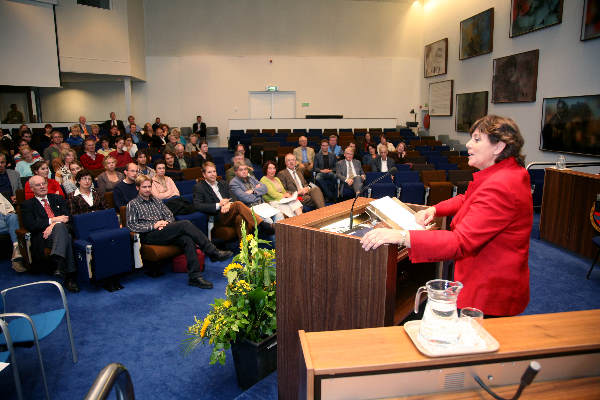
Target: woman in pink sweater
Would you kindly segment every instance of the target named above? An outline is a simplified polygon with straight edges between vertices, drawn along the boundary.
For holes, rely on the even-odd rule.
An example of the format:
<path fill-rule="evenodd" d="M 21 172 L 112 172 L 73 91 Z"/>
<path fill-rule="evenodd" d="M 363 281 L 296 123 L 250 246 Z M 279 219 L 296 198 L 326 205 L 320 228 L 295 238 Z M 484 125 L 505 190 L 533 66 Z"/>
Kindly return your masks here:
<path fill-rule="evenodd" d="M 179 197 L 180 193 L 173 180 L 169 177 L 165 175 L 166 169 L 165 162 L 161 160 L 156 163 L 155 168 L 156 173 L 152 180 L 152 194 L 154 197 L 162 200 L 171 198 L 172 197 Z"/>

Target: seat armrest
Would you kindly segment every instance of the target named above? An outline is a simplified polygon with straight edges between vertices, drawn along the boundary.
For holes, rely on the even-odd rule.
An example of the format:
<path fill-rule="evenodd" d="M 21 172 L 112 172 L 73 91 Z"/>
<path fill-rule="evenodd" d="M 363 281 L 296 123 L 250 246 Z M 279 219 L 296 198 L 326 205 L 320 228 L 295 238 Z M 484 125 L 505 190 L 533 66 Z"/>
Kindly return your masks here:
<path fill-rule="evenodd" d="M 4 310 L 5 312 L 7 307 L 6 294 L 10 291 L 21 289 L 37 285 L 50 285 L 55 286 L 58 290 L 62 300 L 64 307 L 68 314 L 68 308 L 65 293 L 63 288 L 61 284 L 55 281 L 39 281 L 37 282 L 33 282 L 12 287 L 4 289 L 5 290 L 0 291 L 0 294 L 2 298 L 4 306 Z"/>

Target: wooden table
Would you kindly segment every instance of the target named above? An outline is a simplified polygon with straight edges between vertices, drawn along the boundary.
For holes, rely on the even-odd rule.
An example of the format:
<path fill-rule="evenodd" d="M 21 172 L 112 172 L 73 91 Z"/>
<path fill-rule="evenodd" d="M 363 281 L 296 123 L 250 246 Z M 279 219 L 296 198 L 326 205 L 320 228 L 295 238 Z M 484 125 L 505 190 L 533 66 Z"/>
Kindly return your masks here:
<path fill-rule="evenodd" d="M 520 365 L 516 368 L 510 367 L 520 363 L 526 365 L 529 360 L 538 360 L 542 365 L 542 370 L 535 382 L 546 380 L 569 379 L 582 375 L 567 368 L 568 362 L 560 363 L 557 371 L 552 371 L 552 363 L 559 360 L 583 357 L 584 361 L 577 361 L 583 369 L 591 359 L 591 375 L 600 375 L 600 322 L 600 310 L 574 312 L 491 319 L 483 321 L 483 327 L 500 342 L 500 349 L 494 353 L 438 358 L 429 358 L 419 353 L 402 326 L 326 332 L 299 332 L 302 354 L 300 362 L 304 369 L 298 398 L 319 399 L 329 381 L 349 378 L 345 385 L 352 385 L 351 379 L 368 377 L 366 381 L 383 376 L 377 385 L 386 384 L 385 377 L 392 377 L 395 383 L 402 374 L 415 374 L 416 379 L 420 379 L 418 373 L 424 373 L 427 377 L 423 383 L 423 393 L 435 393 L 431 378 L 444 373 L 440 371 L 457 371 L 482 367 L 487 368 L 499 366 L 512 368 L 518 376 L 516 383 L 524 370 Z M 592 392 L 598 389 L 598 379 L 585 382 Z M 456 392 L 474 387 L 447 388 Z M 400 391 L 393 396 L 379 396 L 391 398 L 407 394 Z M 473 381 L 467 374 L 465 382 Z M 596 398 L 600 398 L 600 391 L 596 391 Z M 356 398 L 365 398 L 356 393 Z M 414 395 L 419 393 L 412 392 L 407 395 Z M 463 398 L 459 397 L 440 397 L 445 398 Z M 573 372 L 581 375 L 572 376 Z M 570 396 L 562 398 L 575 398 Z"/>

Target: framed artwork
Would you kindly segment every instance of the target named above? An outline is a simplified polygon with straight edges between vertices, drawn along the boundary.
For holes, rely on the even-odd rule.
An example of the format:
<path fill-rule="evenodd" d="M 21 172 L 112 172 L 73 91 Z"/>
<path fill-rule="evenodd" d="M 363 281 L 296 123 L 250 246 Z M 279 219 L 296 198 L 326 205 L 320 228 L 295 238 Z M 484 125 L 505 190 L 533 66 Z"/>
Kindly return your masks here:
<path fill-rule="evenodd" d="M 526 52 L 495 59 L 493 61 L 492 103 L 532 102 L 536 101 L 539 50 L 538 49 Z"/>
<path fill-rule="evenodd" d="M 453 111 L 453 80 L 447 80 L 438 82 L 430 83 L 429 88 L 429 116 L 451 116 Z"/>
<path fill-rule="evenodd" d="M 509 34 L 510 38 L 562 23 L 563 0 L 511 0 L 511 13 L 510 30 Z"/>
<path fill-rule="evenodd" d="M 600 156 L 600 113 L 600 94 L 594 95 L 548 98 L 543 98 L 542 113 L 542 127 L 540 137 L 540 150 L 553 151 L 586 155 L 591 156 Z"/>
<path fill-rule="evenodd" d="M 424 77 L 427 78 L 435 76 L 442 75 L 447 73 L 448 49 L 448 37 L 425 46 L 424 57 Z"/>
<path fill-rule="evenodd" d="M 479 92 L 456 94 L 456 106 L 455 129 L 458 132 L 468 132 L 475 121 L 484 116 L 487 115 L 488 109 L 488 91 L 483 91 Z"/>
<path fill-rule="evenodd" d="M 600 3 L 596 0 L 585 0 L 584 5 L 582 25 L 581 32 L 581 40 L 587 40 L 594 39 L 600 37 Z"/>
<path fill-rule="evenodd" d="M 494 8 L 489 9 L 460 22 L 460 34 L 459 59 L 461 60 L 493 52 L 493 38 L 494 16 Z"/>

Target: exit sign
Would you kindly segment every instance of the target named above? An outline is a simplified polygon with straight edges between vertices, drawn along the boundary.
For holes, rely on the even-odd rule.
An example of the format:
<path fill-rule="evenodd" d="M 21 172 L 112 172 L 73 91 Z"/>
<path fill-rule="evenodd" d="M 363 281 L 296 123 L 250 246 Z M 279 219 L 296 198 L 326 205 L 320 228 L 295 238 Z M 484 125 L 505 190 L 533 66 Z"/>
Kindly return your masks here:
<path fill-rule="evenodd" d="M 278 91 L 278 86 L 270 85 L 266 87 L 266 91 Z"/>

